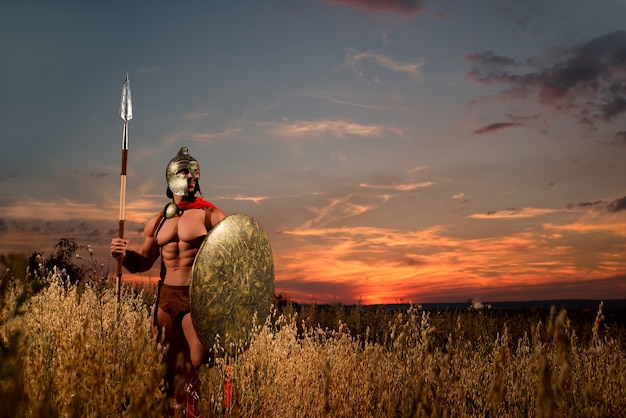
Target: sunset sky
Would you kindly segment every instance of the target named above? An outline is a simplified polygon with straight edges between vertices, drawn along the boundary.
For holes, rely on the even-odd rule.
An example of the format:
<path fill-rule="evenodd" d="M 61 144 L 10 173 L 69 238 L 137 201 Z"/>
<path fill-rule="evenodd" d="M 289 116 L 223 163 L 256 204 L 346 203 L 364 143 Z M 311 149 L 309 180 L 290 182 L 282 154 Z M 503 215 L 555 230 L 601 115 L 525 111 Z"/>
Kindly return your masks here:
<path fill-rule="evenodd" d="M 352 304 L 461 302 L 473 297 L 490 302 L 561 298 L 617 299 L 626 297 L 626 0 L 514 0 L 438 1 L 383 0 L 111 1 L 5 1 L 0 2 L 0 253 L 48 251 L 59 238 L 70 237 L 93 248 L 98 262 L 115 269 L 108 255 L 109 240 L 117 234 L 122 124 L 118 111 L 125 74 L 129 74 L 132 102 L 126 207 L 126 231 L 132 247 L 140 244 L 143 224 L 167 203 L 165 173 L 167 162 L 185 145 L 200 163 L 203 196 L 228 213 L 246 213 L 255 217 L 267 233 L 274 255 L 277 293 L 299 302 Z M 159 275 L 156 269 L 135 279 L 150 280 Z"/>

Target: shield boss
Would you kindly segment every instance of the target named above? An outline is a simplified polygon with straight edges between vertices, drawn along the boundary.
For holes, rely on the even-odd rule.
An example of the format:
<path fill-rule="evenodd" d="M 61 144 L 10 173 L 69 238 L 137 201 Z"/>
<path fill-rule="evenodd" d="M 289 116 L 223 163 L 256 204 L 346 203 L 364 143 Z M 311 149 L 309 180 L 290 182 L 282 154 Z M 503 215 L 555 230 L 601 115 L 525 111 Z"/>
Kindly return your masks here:
<path fill-rule="evenodd" d="M 192 267 L 190 291 L 191 316 L 194 327 L 202 343 L 211 350 L 216 342 L 216 335 L 220 335 L 220 346 L 231 355 L 235 354 L 237 348 L 246 348 L 254 314 L 257 313 L 257 324 L 264 323 L 269 313 L 274 296 L 274 270 L 272 252 L 266 235 L 254 218 L 245 214 L 234 214 L 228 216 L 216 225 L 205 238 L 196 256 Z"/>

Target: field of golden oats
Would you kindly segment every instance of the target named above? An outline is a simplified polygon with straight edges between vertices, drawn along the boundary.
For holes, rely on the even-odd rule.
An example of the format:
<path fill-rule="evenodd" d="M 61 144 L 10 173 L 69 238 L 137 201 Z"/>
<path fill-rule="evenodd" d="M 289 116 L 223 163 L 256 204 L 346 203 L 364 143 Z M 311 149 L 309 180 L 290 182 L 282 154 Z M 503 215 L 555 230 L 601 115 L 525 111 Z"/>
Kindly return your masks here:
<path fill-rule="evenodd" d="M 415 305 L 403 311 L 359 306 L 300 306 L 287 303 L 272 311 L 271 316 L 252 327 L 249 347 L 232 358 L 216 357 L 212 367 L 202 366 L 200 399 L 205 416 L 294 417 L 468 417 L 485 416 L 502 417 L 621 416 L 626 410 L 626 336 L 623 322 L 607 320 L 601 304 L 596 312 L 573 316 L 564 310 L 511 312 L 481 311 L 425 312 Z M 73 285 L 63 281 L 60 273 L 52 272 L 42 279 L 29 282 L 2 277 L 0 296 L 0 417 L 40 417 L 163 416 L 165 411 L 175 411 L 164 394 L 162 357 L 166 348 L 150 336 L 150 316 L 153 300 L 149 294 L 125 288 L 118 304 L 114 287 L 106 282 L 95 281 Z M 226 410 L 224 391 L 227 380 L 231 386 L 230 408 Z"/>

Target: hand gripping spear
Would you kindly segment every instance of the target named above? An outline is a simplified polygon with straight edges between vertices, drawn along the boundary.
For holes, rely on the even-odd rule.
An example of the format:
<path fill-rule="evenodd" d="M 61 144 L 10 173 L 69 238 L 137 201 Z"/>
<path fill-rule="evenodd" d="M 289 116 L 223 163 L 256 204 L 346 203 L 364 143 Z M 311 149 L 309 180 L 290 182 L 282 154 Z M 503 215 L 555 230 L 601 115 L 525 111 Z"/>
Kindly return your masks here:
<path fill-rule="evenodd" d="M 121 150 L 122 154 L 121 165 L 120 203 L 119 210 L 119 222 L 118 237 L 123 239 L 124 235 L 125 205 L 126 183 L 128 148 L 128 123 L 132 118 L 132 112 L 131 93 L 129 85 L 128 72 L 126 76 L 122 91 L 120 110 L 120 116 L 123 121 L 123 130 Z M 119 303 L 120 299 L 122 273 L 122 256 L 117 259 L 117 277 L 116 284 L 117 300 Z"/>

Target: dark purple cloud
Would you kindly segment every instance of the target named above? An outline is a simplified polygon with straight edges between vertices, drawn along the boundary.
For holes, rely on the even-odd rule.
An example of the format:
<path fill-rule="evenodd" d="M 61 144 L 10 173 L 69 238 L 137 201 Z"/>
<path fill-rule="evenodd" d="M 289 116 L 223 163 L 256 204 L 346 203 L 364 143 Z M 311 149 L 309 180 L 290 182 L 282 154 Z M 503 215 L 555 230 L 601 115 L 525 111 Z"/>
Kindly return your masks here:
<path fill-rule="evenodd" d="M 567 205 L 567 209 L 571 210 L 576 209 L 591 209 L 605 203 L 601 200 L 596 200 L 598 201 L 590 202 L 583 202 L 575 204 L 569 204 Z"/>
<path fill-rule="evenodd" d="M 399 264 L 403 265 L 414 266 L 423 266 L 428 265 L 428 263 L 425 259 L 419 258 L 421 257 L 406 255 L 408 256 L 406 256 L 399 260 Z"/>
<path fill-rule="evenodd" d="M 621 210 L 626 210 L 626 196 L 622 196 L 624 197 L 617 198 L 611 201 L 597 200 L 593 202 L 584 202 L 576 204 L 568 204 L 566 208 L 572 210 L 575 209 L 595 209 L 606 210 L 613 213 L 623 211 Z"/>
<path fill-rule="evenodd" d="M 517 64 L 516 61 L 509 57 L 494 54 L 493 52 L 489 51 L 470 55 L 465 56 L 465 61 L 472 65 L 486 67 L 491 69 L 512 66 Z"/>
<path fill-rule="evenodd" d="M 602 105 L 602 113 L 605 121 L 610 122 L 614 118 L 618 116 L 626 110 L 626 98 L 622 97 L 616 97 L 612 100 Z"/>
<path fill-rule="evenodd" d="M 394 12 L 405 15 L 415 14 L 423 10 L 425 0 L 330 0 L 331 3 L 339 4 L 343 4 L 348 6 L 366 10 L 370 12 Z"/>
<path fill-rule="evenodd" d="M 103 177 L 107 177 L 111 174 L 109 173 L 102 173 L 104 172 L 99 173 L 89 172 L 89 176 L 92 177 L 102 178 Z"/>
<path fill-rule="evenodd" d="M 3 181 L 8 178 L 13 179 L 13 178 L 17 178 L 17 176 L 18 175 L 12 174 L 6 177 L 0 177 L 0 181 Z"/>
<path fill-rule="evenodd" d="M 505 129 L 522 125 L 520 123 L 512 122 L 500 122 L 496 123 L 490 124 L 474 131 L 473 134 L 478 135 L 490 133 L 504 129 Z"/>
<path fill-rule="evenodd" d="M 507 86 L 498 96 L 504 99 L 535 99 L 540 103 L 551 107 L 564 114 L 576 117 L 581 123 L 592 127 L 601 122 L 612 122 L 626 112 L 626 31 L 617 31 L 593 39 L 585 44 L 565 50 L 560 60 L 554 64 L 537 66 L 538 59 L 530 58 L 523 62 L 488 51 L 467 56 L 466 61 L 473 67 L 468 73 L 468 77 L 484 84 L 502 84 Z"/>
<path fill-rule="evenodd" d="M 608 204 L 608 208 L 610 212 L 618 212 L 624 210 L 626 210 L 626 196 L 622 197 L 614 200 Z"/>
<path fill-rule="evenodd" d="M 523 211 L 523 209 L 512 207 L 510 207 L 505 210 L 505 211 L 512 215 L 515 214 L 519 213 Z M 501 211 L 491 210 L 486 212 L 485 213 L 484 215 L 488 216 L 492 216 L 496 215 Z"/>

